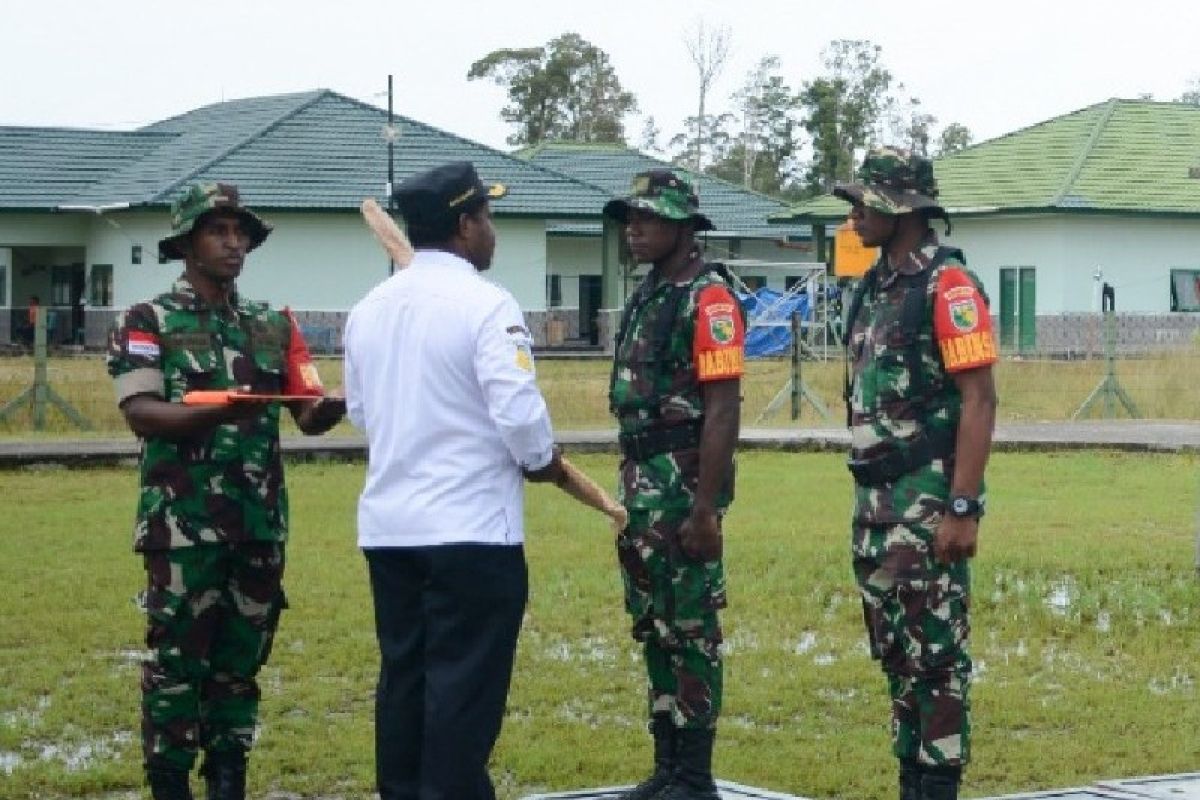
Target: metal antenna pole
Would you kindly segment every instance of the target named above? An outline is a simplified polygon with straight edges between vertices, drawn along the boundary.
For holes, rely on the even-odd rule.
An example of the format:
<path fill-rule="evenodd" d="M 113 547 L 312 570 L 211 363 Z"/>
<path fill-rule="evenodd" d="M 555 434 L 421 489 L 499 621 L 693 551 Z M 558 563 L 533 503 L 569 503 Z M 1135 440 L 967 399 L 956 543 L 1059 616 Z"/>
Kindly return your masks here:
<path fill-rule="evenodd" d="M 1128 415 L 1135 420 L 1141 417 L 1140 412 L 1121 384 L 1116 373 L 1116 331 L 1115 306 L 1110 289 L 1109 294 L 1102 296 L 1103 330 L 1105 346 L 1106 369 L 1104 376 L 1093 390 L 1073 414 L 1071 419 L 1076 420 L 1090 410 L 1098 400 L 1103 400 L 1103 418 L 1110 419 L 1116 417 L 1116 404 L 1118 400 Z"/>
<path fill-rule="evenodd" d="M 395 139 L 393 101 L 393 75 L 389 73 L 387 82 L 388 102 L 387 145 L 388 159 L 387 196 L 387 207 L 390 215 L 394 215 L 395 210 L 394 191 L 394 143 Z M 389 257 L 389 276 L 395 273 L 395 262 Z"/>

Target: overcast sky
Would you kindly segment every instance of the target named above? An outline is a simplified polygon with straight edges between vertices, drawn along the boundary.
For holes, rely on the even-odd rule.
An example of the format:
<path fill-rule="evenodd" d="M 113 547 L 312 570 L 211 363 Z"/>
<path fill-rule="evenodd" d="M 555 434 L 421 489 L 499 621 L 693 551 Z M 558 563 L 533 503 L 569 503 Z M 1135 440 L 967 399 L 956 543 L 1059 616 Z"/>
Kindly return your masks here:
<path fill-rule="evenodd" d="M 730 27 L 732 55 L 709 104 L 719 110 L 762 55 L 779 55 L 787 81 L 795 88 L 819 72 L 821 48 L 833 38 L 869 39 L 883 47 L 883 62 L 940 122 L 960 121 L 982 140 L 1113 97 L 1175 99 L 1200 72 L 1200 1 L 1037 0 L 876 1 L 724 0 L 481 1 L 227 0 L 188 3 L 172 0 L 0 0 L 0 124 L 128 129 L 223 99 L 327 88 L 384 106 L 387 74 L 396 75 L 396 112 L 502 149 L 511 129 L 498 118 L 504 91 L 489 82 L 465 80 L 470 63 L 496 48 L 541 45 L 565 31 L 574 31 L 609 53 L 619 77 L 668 138 L 695 109 L 697 80 L 683 43 L 684 31 L 702 18 L 706 25 Z M 630 141 L 636 145 L 643 125 L 639 116 L 626 126 Z"/>

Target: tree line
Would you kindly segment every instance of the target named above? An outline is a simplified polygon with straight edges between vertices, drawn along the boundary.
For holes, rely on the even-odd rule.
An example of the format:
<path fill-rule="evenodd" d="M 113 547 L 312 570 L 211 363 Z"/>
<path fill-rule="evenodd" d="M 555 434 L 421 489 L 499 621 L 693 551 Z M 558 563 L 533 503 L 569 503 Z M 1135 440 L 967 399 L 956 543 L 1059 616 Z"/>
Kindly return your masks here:
<path fill-rule="evenodd" d="M 724 68 L 730 41 L 728 28 L 708 29 L 701 22 L 683 40 L 697 73 L 698 101 L 695 114 L 680 122 L 679 130 L 665 140 L 654 116 L 647 116 L 636 147 L 681 165 L 771 195 L 795 201 L 830 191 L 836 182 L 852 179 L 855 155 L 878 141 L 901 144 L 928 155 L 949 154 L 970 145 L 973 136 L 966 126 L 952 121 L 935 134 L 937 117 L 927 111 L 884 64 L 881 47 L 867 40 L 833 40 L 822 50 L 820 74 L 794 87 L 785 79 L 778 56 L 764 55 L 746 75 L 730 98 L 729 110 L 713 112 L 709 90 Z M 467 76 L 469 80 L 490 79 L 507 90 L 508 101 L 500 116 L 515 127 L 507 142 L 515 146 L 529 146 L 549 141 L 630 144 L 625 125 L 626 117 L 640 110 L 635 96 L 623 87 L 606 52 L 570 31 L 539 47 L 498 49 L 473 62 Z"/>

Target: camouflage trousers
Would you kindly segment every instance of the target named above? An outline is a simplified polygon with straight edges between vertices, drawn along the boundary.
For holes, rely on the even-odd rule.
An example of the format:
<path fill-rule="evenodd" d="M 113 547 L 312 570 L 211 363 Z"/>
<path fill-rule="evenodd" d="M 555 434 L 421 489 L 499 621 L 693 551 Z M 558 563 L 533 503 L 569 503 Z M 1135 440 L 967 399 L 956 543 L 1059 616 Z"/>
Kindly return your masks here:
<path fill-rule="evenodd" d="M 643 644 L 648 680 L 648 714 L 669 712 L 677 728 L 713 728 L 721 710 L 723 669 L 719 646 L 722 638 L 717 612 L 726 605 L 724 572 L 722 561 L 700 562 L 689 558 L 679 549 L 678 528 L 688 515 L 688 510 L 630 510 L 629 526 L 617 537 L 617 548 L 624 586 L 625 607 L 632 619 L 632 636 Z"/>
<path fill-rule="evenodd" d="M 888 681 L 892 710 L 892 738 L 895 757 L 935 766 L 963 766 L 970 760 L 969 688 L 972 665 L 966 650 L 969 628 L 969 567 L 967 559 L 943 566 L 931 556 L 937 517 L 925 523 L 888 526 L 853 525 L 853 567 L 862 599 L 863 611 L 872 656 L 880 661 Z"/>
<path fill-rule="evenodd" d="M 284 563 L 284 545 L 276 542 L 232 544 L 209 544 L 143 553 L 149 584 L 142 598 L 148 618 L 146 642 L 152 654 L 142 667 L 142 738 L 145 761 L 190 770 L 200 749 L 212 752 L 250 749 L 255 731 L 260 693 L 255 677 L 268 657 L 285 599 L 281 585 Z"/>

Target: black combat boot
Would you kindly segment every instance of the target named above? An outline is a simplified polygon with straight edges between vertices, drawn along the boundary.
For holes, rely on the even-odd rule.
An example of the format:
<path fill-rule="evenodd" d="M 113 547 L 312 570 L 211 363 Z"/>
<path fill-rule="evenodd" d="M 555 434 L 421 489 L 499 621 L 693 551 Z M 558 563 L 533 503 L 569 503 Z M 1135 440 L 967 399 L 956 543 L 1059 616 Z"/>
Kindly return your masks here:
<path fill-rule="evenodd" d="M 950 767 L 928 767 L 924 769 L 921 780 L 922 791 L 921 800 L 958 800 L 958 791 L 961 780 L 962 767 L 956 766 Z"/>
<path fill-rule="evenodd" d="M 194 800 L 190 788 L 188 771 L 176 767 L 155 764 L 146 766 L 146 776 L 153 800 Z"/>
<path fill-rule="evenodd" d="M 201 771 L 205 778 L 207 786 L 207 800 L 245 800 L 246 773 L 247 769 L 246 754 L 243 749 L 225 751 L 207 752 Z"/>
<path fill-rule="evenodd" d="M 675 759 L 676 731 L 669 713 L 655 713 L 648 726 L 654 742 L 654 771 L 649 777 L 621 796 L 621 800 L 652 800 L 668 785 L 675 770 Z"/>
<path fill-rule="evenodd" d="M 923 770 L 919 763 L 913 759 L 899 759 L 899 800 L 922 800 L 922 780 Z"/>
<path fill-rule="evenodd" d="M 711 766 L 715 734 L 714 729 L 677 729 L 676 770 L 673 778 L 663 792 L 655 796 L 653 800 L 719 800 L 719 795 L 713 779 Z"/>

